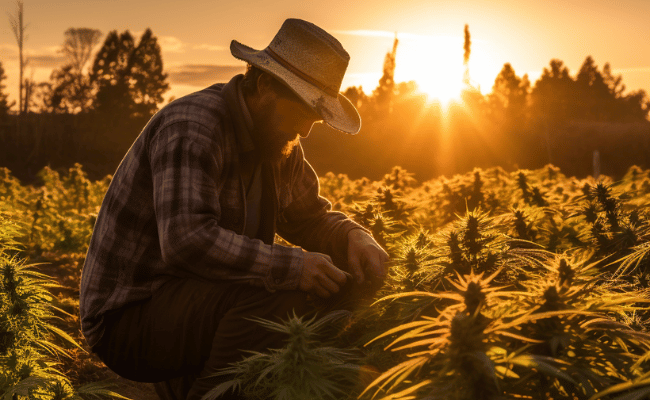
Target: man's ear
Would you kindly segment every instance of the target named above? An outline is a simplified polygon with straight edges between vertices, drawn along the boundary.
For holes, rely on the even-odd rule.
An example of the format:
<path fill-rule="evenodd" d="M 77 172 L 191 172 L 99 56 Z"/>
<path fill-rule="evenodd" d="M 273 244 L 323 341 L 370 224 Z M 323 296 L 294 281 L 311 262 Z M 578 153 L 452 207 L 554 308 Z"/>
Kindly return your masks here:
<path fill-rule="evenodd" d="M 272 90 L 272 80 L 273 78 L 267 73 L 262 73 L 258 76 L 257 81 L 257 91 L 258 95 L 263 96 L 268 94 L 273 91 Z"/>

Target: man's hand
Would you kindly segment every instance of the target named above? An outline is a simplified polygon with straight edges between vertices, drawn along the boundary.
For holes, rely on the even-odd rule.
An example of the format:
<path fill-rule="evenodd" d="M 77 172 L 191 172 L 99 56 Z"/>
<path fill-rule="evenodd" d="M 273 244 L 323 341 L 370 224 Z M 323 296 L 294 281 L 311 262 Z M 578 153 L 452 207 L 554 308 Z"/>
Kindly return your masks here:
<path fill-rule="evenodd" d="M 304 266 L 300 280 L 299 289 L 306 292 L 311 293 L 323 298 L 327 298 L 334 294 L 338 293 L 341 288 L 346 282 L 349 275 L 335 266 L 332 262 L 330 256 L 321 253 L 311 252 L 304 252 Z"/>
<path fill-rule="evenodd" d="M 368 280 L 375 286 L 381 285 L 387 274 L 387 266 L 385 265 L 389 258 L 385 250 L 367 233 L 360 229 L 354 229 L 349 233 L 348 240 L 348 264 L 355 279 L 360 284 Z"/>

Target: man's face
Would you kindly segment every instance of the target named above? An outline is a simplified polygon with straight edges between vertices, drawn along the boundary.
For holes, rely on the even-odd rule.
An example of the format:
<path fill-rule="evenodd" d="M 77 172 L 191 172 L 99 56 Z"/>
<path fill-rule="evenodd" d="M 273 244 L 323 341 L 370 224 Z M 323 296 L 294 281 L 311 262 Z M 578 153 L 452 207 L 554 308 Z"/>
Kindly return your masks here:
<path fill-rule="evenodd" d="M 252 116 L 255 128 L 255 137 L 256 147 L 261 157 L 268 161 L 276 162 L 289 156 L 301 137 L 307 137 L 314 122 L 319 121 L 320 117 L 296 96 L 278 92 L 270 86 L 268 90 L 261 94 L 260 106 L 257 112 Z"/>

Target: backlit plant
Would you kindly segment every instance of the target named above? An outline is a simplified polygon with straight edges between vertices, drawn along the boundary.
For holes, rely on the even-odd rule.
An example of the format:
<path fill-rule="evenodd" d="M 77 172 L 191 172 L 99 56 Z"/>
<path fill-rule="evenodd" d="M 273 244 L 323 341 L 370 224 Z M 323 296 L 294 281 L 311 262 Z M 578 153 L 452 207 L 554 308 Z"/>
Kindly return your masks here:
<path fill-rule="evenodd" d="M 320 193 L 371 233 L 390 255 L 389 274 L 381 288 L 351 285 L 359 301 L 356 308 L 336 325 L 333 319 L 294 318 L 282 323 L 258 321 L 267 328 L 288 334 L 285 347 L 255 354 L 226 371 L 234 380 L 212 393 L 238 386 L 248 398 L 351 398 L 418 399 L 641 399 L 650 395 L 650 314 L 648 305 L 650 281 L 650 226 L 647 209 L 650 204 L 650 171 L 634 167 L 618 182 L 607 177 L 578 179 L 565 177 L 557 167 L 549 165 L 537 170 L 506 171 L 500 168 L 476 169 L 465 174 L 419 182 L 412 175 L 398 166 L 377 182 L 328 173 L 321 180 Z M 37 256 L 45 260 L 57 257 L 82 257 L 110 177 L 93 183 L 78 165 L 62 173 L 46 168 L 41 173 L 41 186 L 23 186 L 6 170 L 0 170 L 0 242 L 10 268 L 4 272 L 0 308 L 0 351 L 5 351 L 2 367 L 11 373 L 11 389 L 19 398 L 32 389 L 32 398 L 61 398 L 88 397 L 64 378 L 51 356 L 63 357 L 67 344 L 56 331 L 38 327 L 38 340 L 23 339 L 31 330 L 15 331 L 17 316 L 32 312 L 52 313 L 47 278 L 36 274 L 38 266 L 22 267 L 18 254 Z M 44 290 L 17 289 L 28 282 L 44 286 Z"/>

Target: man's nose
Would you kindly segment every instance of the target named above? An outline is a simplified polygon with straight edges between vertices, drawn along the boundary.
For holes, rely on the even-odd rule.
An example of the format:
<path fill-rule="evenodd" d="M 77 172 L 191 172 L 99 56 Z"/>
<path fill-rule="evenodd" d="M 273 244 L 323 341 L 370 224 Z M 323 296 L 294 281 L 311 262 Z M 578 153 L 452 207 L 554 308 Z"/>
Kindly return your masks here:
<path fill-rule="evenodd" d="M 311 130 L 313 125 L 313 121 L 304 121 L 304 122 L 300 124 L 299 128 L 297 131 L 298 135 L 302 138 L 307 138 Z"/>

